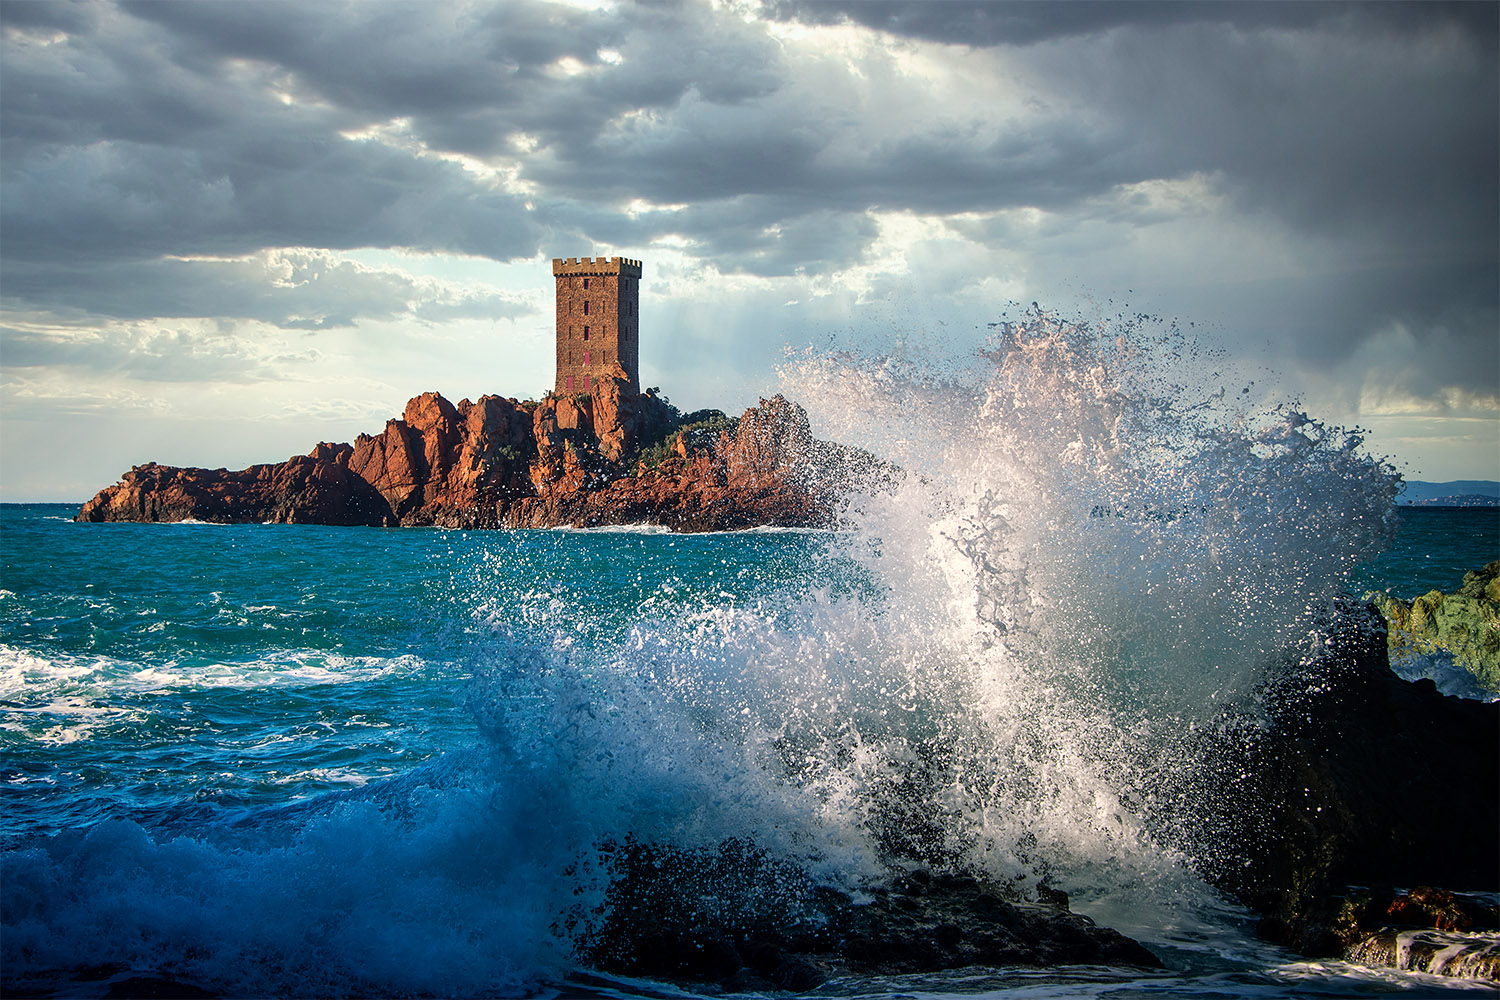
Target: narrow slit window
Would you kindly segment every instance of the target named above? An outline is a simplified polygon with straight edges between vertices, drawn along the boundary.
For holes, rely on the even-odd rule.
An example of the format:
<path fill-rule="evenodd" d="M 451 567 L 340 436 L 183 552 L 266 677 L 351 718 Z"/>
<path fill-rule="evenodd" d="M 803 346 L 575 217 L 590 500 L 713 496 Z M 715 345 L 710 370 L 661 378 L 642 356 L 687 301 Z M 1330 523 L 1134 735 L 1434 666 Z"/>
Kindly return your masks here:
<path fill-rule="evenodd" d="M 587 342 L 590 338 L 590 328 L 587 324 L 583 328 L 583 340 Z"/>
<path fill-rule="evenodd" d="M 583 387 L 586 391 L 590 389 L 590 378 L 586 373 L 583 377 Z"/>
<path fill-rule="evenodd" d="M 590 311 L 590 303 L 586 299 L 583 303 L 583 311 L 584 315 L 589 315 Z"/>
<path fill-rule="evenodd" d="M 574 389 L 574 376 L 568 375 L 566 378 L 566 385 L 567 391 L 572 392 Z"/>
<path fill-rule="evenodd" d="M 584 364 L 589 364 L 591 359 L 590 358 L 590 353 L 587 349 L 584 352 Z"/>
<path fill-rule="evenodd" d="M 583 288 L 588 290 L 589 286 L 589 279 L 584 277 L 583 282 Z"/>

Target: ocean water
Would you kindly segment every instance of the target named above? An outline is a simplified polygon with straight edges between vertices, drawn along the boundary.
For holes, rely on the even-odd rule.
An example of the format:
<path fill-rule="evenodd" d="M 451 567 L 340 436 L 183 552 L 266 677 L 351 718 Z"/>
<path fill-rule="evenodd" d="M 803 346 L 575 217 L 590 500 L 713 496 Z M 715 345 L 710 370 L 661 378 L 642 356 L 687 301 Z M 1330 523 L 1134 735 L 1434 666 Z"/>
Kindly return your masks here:
<path fill-rule="evenodd" d="M 683 987 L 597 974 L 576 956 L 608 882 L 601 846 L 628 838 L 690 850 L 747 839 L 816 882 L 854 890 L 883 878 L 879 846 L 904 821 L 923 748 L 945 748 L 918 806 L 939 829 L 943 859 L 1030 890 L 1042 877 L 1071 894 L 1073 909 L 1142 940 L 1168 963 L 1164 973 L 1105 968 L 965 970 L 926 977 L 836 979 L 814 992 L 828 997 L 1353 996 L 1476 989 L 1435 977 L 1300 960 L 1253 937 L 1253 917 L 1196 879 L 1192 860 L 1132 812 L 1172 735 L 1250 694 L 1267 663 L 1298 643 L 1335 595 L 1378 587 L 1405 596 L 1457 586 L 1463 572 L 1500 556 L 1500 511 L 1393 508 L 1395 478 L 1356 438 L 1288 408 L 1253 414 L 1176 381 L 1183 350 L 1171 336 L 1109 335 L 1033 315 L 978 370 L 940 376 L 879 360 L 806 359 L 787 373 L 789 395 L 808 401 L 819 435 L 869 446 L 904 469 L 884 492 L 857 501 L 848 530 L 677 536 L 651 530 L 450 532 L 281 525 L 75 525 L 71 505 L 0 506 L 0 849 L 0 984 L 6 995 L 102 996 L 133 977 L 158 976 L 227 996 L 689 996 Z"/>

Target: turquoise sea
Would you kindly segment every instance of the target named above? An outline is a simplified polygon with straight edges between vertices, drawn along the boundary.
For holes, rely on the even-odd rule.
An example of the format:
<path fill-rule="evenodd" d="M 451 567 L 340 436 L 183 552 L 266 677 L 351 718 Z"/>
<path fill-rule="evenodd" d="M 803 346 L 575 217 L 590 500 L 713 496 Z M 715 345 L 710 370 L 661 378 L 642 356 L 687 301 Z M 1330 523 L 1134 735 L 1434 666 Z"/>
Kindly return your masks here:
<path fill-rule="evenodd" d="M 892 359 L 803 358 L 783 372 L 787 396 L 806 401 L 818 436 L 866 448 L 892 464 L 877 492 L 853 497 L 841 531 L 676 536 L 646 529 L 469 532 L 274 525 L 73 524 L 71 505 L 0 507 L 0 988 L 6 996 L 449 997 L 511 996 L 682 997 L 683 987 L 599 974 L 582 956 L 608 911 L 615 845 L 635 842 L 682 858 L 749 844 L 767 861 L 732 884 L 694 883 L 683 903 L 752 926 L 777 914 L 753 872 L 860 897 L 889 878 L 896 849 L 1036 895 L 1042 882 L 1068 893 L 1073 909 L 1144 942 L 1168 965 L 1160 974 L 1125 968 L 972 969 L 925 977 L 836 979 L 814 991 L 822 997 L 1262 997 L 1440 993 L 1477 987 L 1424 975 L 1302 961 L 1255 938 L 1254 917 L 1197 878 L 1193 854 L 1147 810 L 1159 785 L 1202 773 L 1183 735 L 1252 712 L 1266 675 L 1303 656 L 1336 600 L 1376 587 L 1413 597 L 1500 557 L 1500 510 L 1397 509 L 1397 477 L 1359 438 L 1286 405 L 1255 411 L 1217 366 L 1193 377 L 1195 353 L 1176 329 L 1097 330 L 1038 312 L 997 332 L 997 346 L 966 369 L 923 368 Z M 1405 665 L 1463 692 L 1451 663 Z"/>
<path fill-rule="evenodd" d="M 947 655 L 951 636 L 879 636 L 897 594 L 862 536 L 774 531 L 690 536 L 627 530 L 474 532 L 213 524 L 73 524 L 71 505 L 0 506 L 4 567 L 0 605 L 5 995 L 105 996 L 113 984 L 157 974 L 223 995 L 678 995 L 674 988 L 593 975 L 577 966 L 553 921 L 592 888 L 568 873 L 595 841 L 625 831 L 682 843 L 752 833 L 791 852 L 861 868 L 857 798 L 874 787 L 853 768 L 821 774 L 798 787 L 763 773 L 752 749 L 766 732 L 801 727 L 822 733 L 837 715 L 877 747 L 882 732 L 858 688 L 867 674 L 892 711 L 934 697 L 901 680 Z M 1191 881 L 1180 860 L 1120 832 L 1055 829 L 1054 803 L 1027 802 L 1030 818 L 1077 869 L 1073 905 L 1146 940 L 1172 967 L 1159 977 L 1108 969 L 970 971 L 909 981 L 835 981 L 820 992 L 832 996 L 1331 995 L 1450 987 L 1429 977 L 1298 962 L 1248 935 L 1246 915 Z M 1463 570 L 1499 555 L 1500 511 L 1403 508 L 1392 546 L 1352 572 L 1352 589 L 1378 585 L 1406 595 L 1455 586 Z M 1130 862 L 1104 873 L 1096 838 Z"/>

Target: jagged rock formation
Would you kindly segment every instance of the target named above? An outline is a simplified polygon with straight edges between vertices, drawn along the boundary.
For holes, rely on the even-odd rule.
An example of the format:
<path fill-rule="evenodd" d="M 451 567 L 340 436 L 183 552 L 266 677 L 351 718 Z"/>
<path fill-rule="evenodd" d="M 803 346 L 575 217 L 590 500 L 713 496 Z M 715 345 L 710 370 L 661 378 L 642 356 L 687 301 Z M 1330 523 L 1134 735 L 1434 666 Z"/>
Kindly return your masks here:
<path fill-rule="evenodd" d="M 1500 756 L 1500 704 L 1442 696 L 1431 680 L 1405 681 L 1389 670 L 1384 623 L 1370 604 L 1348 605 L 1326 625 L 1316 654 L 1272 672 L 1254 707 L 1240 706 L 1196 734 L 1180 751 L 1199 763 L 1179 792 L 1166 823 L 1185 836 L 1204 876 L 1261 913 L 1261 935 L 1312 956 L 1345 956 L 1386 920 L 1438 928 L 1439 917 L 1421 918 L 1413 899 L 1396 906 L 1392 885 L 1437 886 L 1493 891 L 1500 886 Z M 1428 890 L 1431 903 L 1441 890 Z"/>
<path fill-rule="evenodd" d="M 85 505 L 76 519 L 82 521 L 168 521 L 195 520 L 221 522 L 261 521 L 283 523 L 308 522 L 338 525 L 380 524 L 388 509 L 381 494 L 347 467 L 350 445 L 320 445 L 311 456 L 297 456 L 278 464 L 255 465 L 241 471 L 173 468 L 150 463 L 130 469 L 120 483 L 103 491 Z"/>
<path fill-rule="evenodd" d="M 1389 629 L 1389 654 L 1393 660 L 1419 655 L 1448 652 L 1455 662 L 1469 670 L 1482 687 L 1500 693 L 1500 561 L 1492 561 L 1479 571 L 1465 574 L 1461 588 L 1456 593 L 1448 594 L 1433 590 L 1408 602 L 1379 592 L 1367 595 L 1381 612 Z"/>
<path fill-rule="evenodd" d="M 601 922 L 585 935 L 584 957 L 597 968 L 627 974 L 712 984 L 730 991 L 811 990 L 834 975 L 905 975 L 971 966 L 1126 965 L 1159 969 L 1161 961 L 1141 944 L 1068 909 L 1066 896 L 1054 891 L 1047 902 L 1020 902 L 1006 887 L 964 875 L 916 870 L 897 874 L 882 884 L 868 886 L 859 902 L 843 891 L 809 883 L 804 872 L 773 860 L 747 843 L 729 840 L 716 851 L 684 851 L 632 842 L 617 846 Z"/>
<path fill-rule="evenodd" d="M 390 420 L 380 435 L 360 435 L 352 445 L 320 443 L 308 455 L 237 471 L 139 465 L 82 507 L 79 521 L 141 521 L 288 522 L 376 526 L 421 525 L 467 528 L 658 524 L 680 531 L 729 530 L 757 525 L 828 526 L 836 522 L 840 503 L 852 488 L 885 473 L 869 454 L 812 439 L 805 411 L 780 396 L 765 400 L 734 421 L 717 414 L 692 424 L 653 392 L 633 393 L 622 370 L 585 395 L 545 397 L 540 403 L 488 396 L 454 405 L 434 391 L 409 400 L 402 418 Z"/>

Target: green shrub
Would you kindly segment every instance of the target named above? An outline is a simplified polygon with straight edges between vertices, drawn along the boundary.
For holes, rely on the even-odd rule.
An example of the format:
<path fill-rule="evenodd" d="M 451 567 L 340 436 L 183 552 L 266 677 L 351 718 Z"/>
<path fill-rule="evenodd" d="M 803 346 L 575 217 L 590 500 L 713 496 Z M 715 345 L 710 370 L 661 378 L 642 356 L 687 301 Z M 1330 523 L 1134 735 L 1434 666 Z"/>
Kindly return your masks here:
<path fill-rule="evenodd" d="M 637 458 L 649 468 L 659 467 L 673 452 L 678 440 L 684 435 L 688 435 L 689 444 L 717 440 L 721 433 L 727 432 L 731 437 L 736 433 L 739 419 L 728 417 L 721 411 L 710 408 L 690 413 L 658 439 L 642 445 Z"/>

